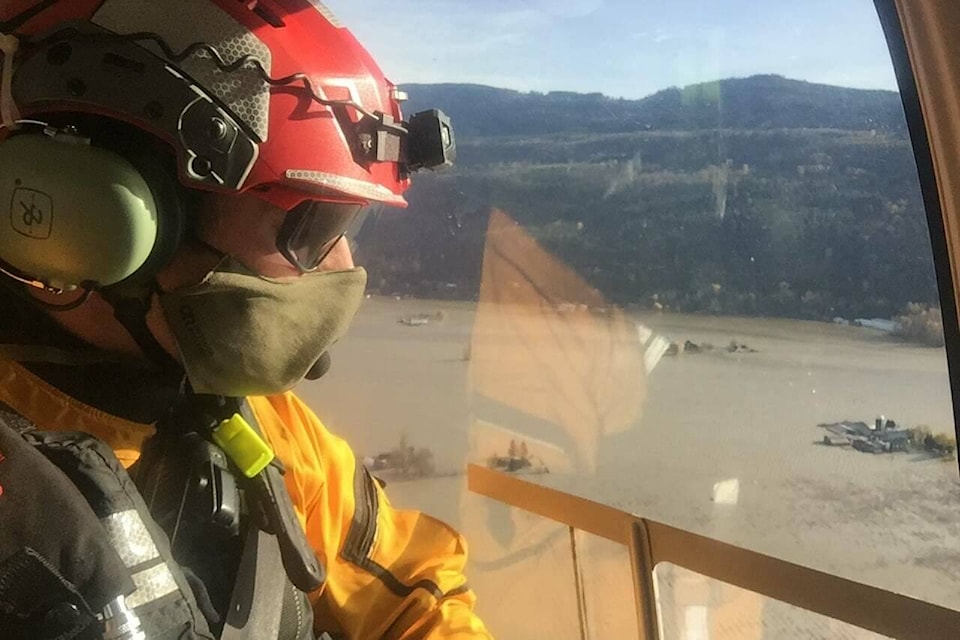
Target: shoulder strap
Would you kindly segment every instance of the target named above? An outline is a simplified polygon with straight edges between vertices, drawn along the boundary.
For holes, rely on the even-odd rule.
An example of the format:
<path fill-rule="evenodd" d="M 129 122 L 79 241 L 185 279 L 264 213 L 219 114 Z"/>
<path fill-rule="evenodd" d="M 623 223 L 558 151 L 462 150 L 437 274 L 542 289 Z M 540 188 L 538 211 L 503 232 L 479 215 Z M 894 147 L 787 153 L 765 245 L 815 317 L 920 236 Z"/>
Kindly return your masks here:
<path fill-rule="evenodd" d="M 306 537 L 305 532 L 296 514 L 282 476 L 282 465 L 270 464 L 254 477 L 250 479 L 248 486 L 265 520 L 265 528 L 276 535 L 284 568 L 292 583 L 303 592 L 311 592 L 321 587 L 325 579 L 325 570 Z M 245 420 L 262 438 L 262 433 L 253 412 L 246 401 L 241 401 L 240 410 Z"/>
<path fill-rule="evenodd" d="M 225 399 L 221 402 L 212 397 L 197 396 L 181 413 L 171 414 L 164 429 L 158 428 L 158 436 L 165 433 L 182 445 L 188 438 L 216 450 L 223 458 L 221 480 L 211 484 L 218 485 L 230 478 L 244 494 L 245 516 L 235 539 L 242 548 L 231 582 L 224 584 L 223 599 L 218 601 L 225 617 L 220 637 L 225 640 L 288 639 L 312 638 L 312 611 L 303 593 L 315 590 L 323 583 L 323 568 L 306 539 L 282 478 L 282 466 L 277 460 L 251 478 L 240 472 L 237 463 L 227 463 L 233 449 L 215 444 L 199 434 L 208 423 L 217 425 L 218 415 L 241 413 L 246 427 L 262 438 L 256 418 L 243 399 Z M 194 429 L 177 438 L 177 429 L 189 424 Z M 183 509 L 175 508 L 176 520 L 180 520 Z M 158 476 L 157 471 L 144 468 L 148 475 Z M 167 507 L 179 507 L 171 502 Z M 145 452 L 144 458 L 153 458 Z M 207 509 L 200 510 L 209 516 Z"/>

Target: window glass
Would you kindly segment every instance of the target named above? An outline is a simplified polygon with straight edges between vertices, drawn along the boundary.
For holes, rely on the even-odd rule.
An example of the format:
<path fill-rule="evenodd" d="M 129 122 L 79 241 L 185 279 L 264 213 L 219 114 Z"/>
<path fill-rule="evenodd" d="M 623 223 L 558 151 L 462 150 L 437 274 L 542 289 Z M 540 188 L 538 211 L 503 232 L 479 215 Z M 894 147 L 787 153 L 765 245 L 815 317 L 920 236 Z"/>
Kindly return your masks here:
<path fill-rule="evenodd" d="M 575 535 L 577 564 L 581 573 L 583 614 L 589 638 L 639 638 L 638 618 L 634 593 L 634 583 L 629 552 L 626 547 L 580 531 Z"/>
<path fill-rule="evenodd" d="M 453 170 L 415 175 L 407 210 L 374 210 L 354 237 L 357 261 L 369 270 L 368 298 L 349 335 L 334 347 L 331 372 L 299 390 L 327 423 L 385 480 L 394 503 L 432 512 L 462 530 L 470 545 L 472 582 L 493 632 L 511 637 L 568 637 L 516 632 L 535 606 L 515 594 L 571 580 L 564 527 L 525 527 L 519 513 L 468 494 L 463 474 L 466 462 L 485 465 L 659 521 L 859 581 L 958 609 L 960 502 L 951 401 L 930 241 L 905 119 L 880 25 L 870 0 L 610 2 L 601 0 L 470 3 L 328 2 L 410 96 L 404 113 L 440 106 L 452 117 L 459 146 Z M 717 618 L 715 604 L 698 601 L 669 618 L 691 632 L 667 637 L 707 637 Z M 743 607 L 760 637 L 782 638 L 765 624 L 774 604 Z M 586 578 L 598 598 L 620 582 Z M 561 606 L 548 598 L 537 601 L 538 619 Z"/>
<path fill-rule="evenodd" d="M 888 637 L 821 615 L 816 614 L 699 574 L 668 563 L 657 565 L 655 576 L 657 588 L 660 635 L 664 640 L 761 640 L 765 638 L 816 638 L 826 640 L 884 640 Z"/>

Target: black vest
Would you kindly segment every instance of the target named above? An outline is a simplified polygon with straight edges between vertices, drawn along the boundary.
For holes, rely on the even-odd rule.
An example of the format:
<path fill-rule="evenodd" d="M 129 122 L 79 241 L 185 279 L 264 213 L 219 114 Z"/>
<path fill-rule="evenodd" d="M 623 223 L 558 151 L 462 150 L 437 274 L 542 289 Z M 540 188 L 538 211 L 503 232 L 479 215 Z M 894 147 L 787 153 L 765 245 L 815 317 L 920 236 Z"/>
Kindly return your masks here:
<path fill-rule="evenodd" d="M 232 626 L 242 628 L 245 621 L 261 625 L 254 608 L 243 604 L 256 590 L 256 582 L 277 579 L 266 570 L 279 568 L 283 594 L 278 621 L 266 619 L 280 640 L 312 639 L 312 610 L 304 594 L 287 579 L 279 562 L 251 564 L 250 554 L 265 542 L 243 513 L 245 499 L 222 459 L 223 452 L 204 440 L 187 436 L 189 428 L 153 437 L 129 476 L 108 446 L 88 434 L 67 431 L 41 432 L 10 408 L 0 405 L 0 566 L 0 631 L 23 629 L 8 637 L 69 639 L 96 638 L 102 626 L 97 617 L 120 594 L 132 593 L 132 605 L 148 639 L 218 638 L 234 599 Z M 71 397 L 111 414 L 141 423 L 154 423 L 182 398 L 182 376 L 161 375 L 146 366 L 112 363 L 78 365 L 23 363 L 29 370 Z M 49 318 L 0 287 L 0 343 L 49 345 L 66 350 L 90 350 Z M 229 627 L 223 637 L 264 638 Z M 267 537 L 269 551 L 277 545 Z"/>

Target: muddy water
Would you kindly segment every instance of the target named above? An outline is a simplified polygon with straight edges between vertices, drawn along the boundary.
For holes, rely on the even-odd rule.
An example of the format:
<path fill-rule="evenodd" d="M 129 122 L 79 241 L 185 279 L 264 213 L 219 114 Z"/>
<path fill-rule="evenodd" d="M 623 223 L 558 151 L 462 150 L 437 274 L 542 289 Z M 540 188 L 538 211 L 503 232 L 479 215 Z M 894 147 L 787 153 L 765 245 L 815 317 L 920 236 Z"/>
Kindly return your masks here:
<path fill-rule="evenodd" d="M 483 356 L 468 350 L 475 324 L 475 307 L 469 304 L 370 299 L 347 338 L 335 347 L 333 369 L 323 380 L 302 385 L 301 394 L 361 455 L 390 450 L 404 433 L 410 445 L 432 449 L 437 468 L 451 476 L 392 484 L 389 490 L 396 505 L 426 509 L 462 529 L 471 545 L 471 580 L 481 599 L 480 610 L 502 637 L 575 637 L 576 621 L 569 566 L 569 543 L 563 528 L 467 494 L 462 476 L 455 475 L 467 459 L 482 461 L 492 453 L 503 453 L 509 439 L 523 440 L 553 472 L 529 478 L 655 519 L 877 586 L 960 609 L 960 495 L 956 461 L 943 462 L 912 453 L 874 455 L 819 444 L 823 432 L 816 424 L 847 419 L 870 422 L 880 413 L 906 426 L 929 425 L 935 432 L 953 430 L 944 350 L 902 345 L 873 330 L 800 321 L 667 315 L 640 316 L 634 319 L 675 341 L 714 345 L 712 350 L 663 357 L 648 375 L 635 381 L 643 401 L 631 422 L 612 429 L 587 425 L 598 432 L 587 438 L 552 437 L 547 419 L 487 402 L 471 377 L 470 362 Z M 585 546 L 594 593 L 589 608 L 597 637 L 622 637 L 632 631 L 629 566 L 623 553 L 594 541 Z M 739 631 L 739 637 L 828 637 L 814 626 L 804 632 L 792 613 L 768 606 L 746 617 L 762 621 L 759 633 Z M 408 326 L 397 321 L 414 313 L 440 313 L 427 326 Z M 679 588 L 674 575 L 666 571 L 660 593 Z M 544 623 L 526 620 L 538 606 L 552 616 Z M 683 615 L 663 623 L 681 638 Z M 730 341 L 749 346 L 750 352 L 728 353 Z M 603 380 L 606 359 L 592 371 Z M 852 632 L 834 631 L 832 637 L 853 638 Z M 558 407 L 568 401 L 557 388 Z"/>

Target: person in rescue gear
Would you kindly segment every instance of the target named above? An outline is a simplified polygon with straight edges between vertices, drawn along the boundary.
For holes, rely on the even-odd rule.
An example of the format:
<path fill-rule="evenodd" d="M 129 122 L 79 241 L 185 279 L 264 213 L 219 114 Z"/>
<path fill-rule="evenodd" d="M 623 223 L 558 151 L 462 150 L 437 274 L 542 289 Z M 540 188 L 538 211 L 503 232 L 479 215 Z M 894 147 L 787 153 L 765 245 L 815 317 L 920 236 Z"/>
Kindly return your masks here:
<path fill-rule="evenodd" d="M 366 273 L 354 265 L 344 234 L 367 204 L 402 206 L 412 172 L 451 164 L 456 149 L 449 119 L 437 109 L 403 117 L 398 103 L 404 98 L 348 30 L 318 0 L 7 0 L 0 5 L 0 205 L 0 302 L 0 638 L 488 638 L 465 578 L 466 544 L 452 528 L 422 513 L 393 510 L 379 484 L 291 390 L 301 379 L 320 377 L 330 364 L 328 348 L 344 334 L 363 297 Z"/>

